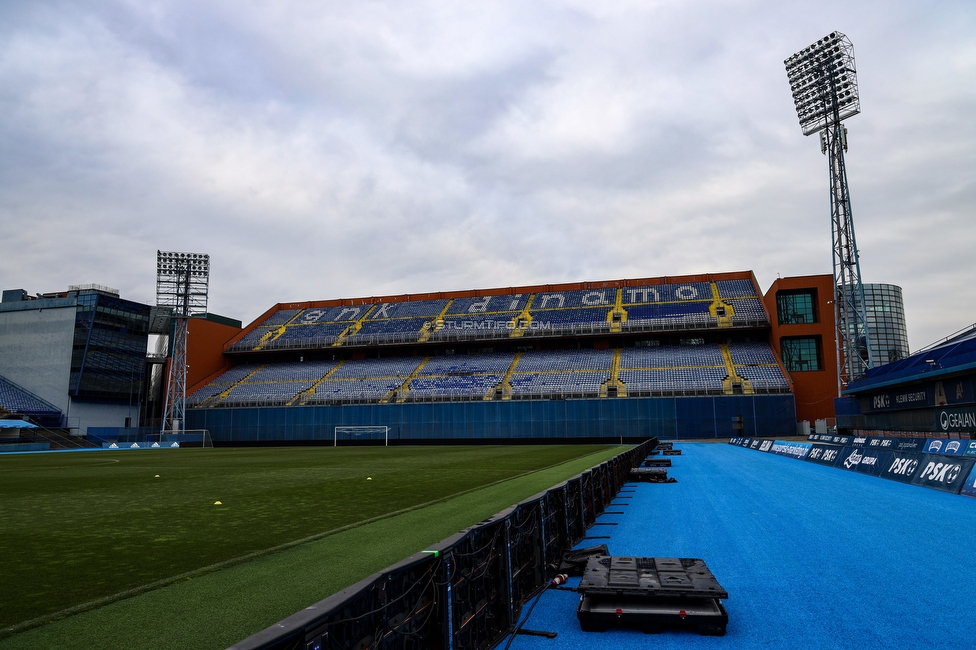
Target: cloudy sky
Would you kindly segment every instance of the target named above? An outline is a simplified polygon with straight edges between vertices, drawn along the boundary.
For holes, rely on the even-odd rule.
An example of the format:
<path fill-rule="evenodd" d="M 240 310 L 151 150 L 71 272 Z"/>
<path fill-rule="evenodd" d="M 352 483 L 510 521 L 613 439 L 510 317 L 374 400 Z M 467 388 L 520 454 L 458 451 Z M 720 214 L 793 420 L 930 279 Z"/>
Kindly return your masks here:
<path fill-rule="evenodd" d="M 156 249 L 211 253 L 210 311 L 250 322 L 276 302 L 753 269 L 764 292 L 777 276 L 831 273 L 828 167 L 817 140 L 800 133 L 783 64 L 786 57 L 835 29 L 846 33 L 855 45 L 862 114 L 848 120 L 850 147 L 847 163 L 863 280 L 903 286 L 912 350 L 976 322 L 976 4 L 970 0 L 800 3 L 762 0 L 409 2 L 71 0 L 0 3 L 0 285 L 36 293 L 92 282 L 118 288 L 126 298 L 154 303 Z"/>

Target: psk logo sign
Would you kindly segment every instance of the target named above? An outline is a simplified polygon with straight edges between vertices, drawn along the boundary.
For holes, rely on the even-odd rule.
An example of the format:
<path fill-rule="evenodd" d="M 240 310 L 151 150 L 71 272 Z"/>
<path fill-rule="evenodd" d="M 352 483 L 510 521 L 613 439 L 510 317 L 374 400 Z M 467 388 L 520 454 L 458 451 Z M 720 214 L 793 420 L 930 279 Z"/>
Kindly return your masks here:
<path fill-rule="evenodd" d="M 909 458 L 896 458 L 886 472 L 902 476 L 910 476 L 914 474 L 918 464 L 916 460 Z"/>
<path fill-rule="evenodd" d="M 877 395 L 873 397 L 873 409 L 882 409 L 890 407 L 890 402 L 889 398 L 887 394 L 883 394 L 881 395 Z"/>
<path fill-rule="evenodd" d="M 929 462 L 922 472 L 920 476 L 923 480 L 947 484 L 953 483 L 959 476 L 962 470 L 961 465 L 952 463 L 943 463 Z"/>
<path fill-rule="evenodd" d="M 823 460 L 828 462 L 832 462 L 836 460 L 838 454 L 838 450 L 829 449 L 831 450 L 825 450 L 823 454 Z"/>

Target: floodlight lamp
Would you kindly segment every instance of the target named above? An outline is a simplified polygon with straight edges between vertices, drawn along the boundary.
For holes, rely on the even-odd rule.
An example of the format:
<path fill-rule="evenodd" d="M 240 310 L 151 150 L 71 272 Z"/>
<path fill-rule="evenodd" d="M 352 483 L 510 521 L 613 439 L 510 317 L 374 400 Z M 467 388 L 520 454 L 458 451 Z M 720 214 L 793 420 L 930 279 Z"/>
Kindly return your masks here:
<path fill-rule="evenodd" d="M 852 42 L 844 34 L 835 31 L 791 56 L 784 61 L 803 135 L 811 135 L 860 112 Z"/>

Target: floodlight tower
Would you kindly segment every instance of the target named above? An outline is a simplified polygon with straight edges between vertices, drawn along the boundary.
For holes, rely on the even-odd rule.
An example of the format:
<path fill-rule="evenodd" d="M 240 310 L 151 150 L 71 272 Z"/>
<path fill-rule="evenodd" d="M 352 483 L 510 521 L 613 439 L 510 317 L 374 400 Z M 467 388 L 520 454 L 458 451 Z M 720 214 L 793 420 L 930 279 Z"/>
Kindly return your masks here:
<path fill-rule="evenodd" d="M 157 307 L 171 309 L 174 320 L 172 354 L 162 427 L 162 432 L 169 430 L 175 433 L 182 431 L 185 422 L 186 380 L 187 371 L 186 352 L 188 329 L 188 319 L 191 315 L 206 313 L 207 308 L 210 263 L 209 254 L 157 251 Z"/>
<path fill-rule="evenodd" d="M 860 112 L 853 47 L 852 43 L 844 34 L 835 31 L 786 59 L 785 64 L 802 132 L 806 136 L 819 132 L 822 152 L 829 158 L 830 196 L 832 222 L 835 335 L 838 373 L 838 395 L 842 392 L 847 383 L 862 375 L 872 364 L 870 335 L 866 323 L 865 304 L 844 157 L 847 148 L 847 130 L 842 121 Z"/>

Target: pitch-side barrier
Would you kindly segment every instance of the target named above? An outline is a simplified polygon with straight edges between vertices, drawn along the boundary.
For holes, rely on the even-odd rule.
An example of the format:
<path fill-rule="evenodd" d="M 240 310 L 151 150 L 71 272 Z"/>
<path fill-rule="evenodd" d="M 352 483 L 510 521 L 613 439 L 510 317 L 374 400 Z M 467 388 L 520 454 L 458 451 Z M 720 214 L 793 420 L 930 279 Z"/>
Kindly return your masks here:
<path fill-rule="evenodd" d="M 564 553 L 583 540 L 591 526 L 629 480 L 629 470 L 640 465 L 659 441 L 654 437 L 554 487 L 517 504 L 323 600 L 230 647 L 234 650 L 311 650 L 369 648 L 442 648 L 446 650 L 475 650 L 492 647 L 514 631 L 525 605 L 545 588 L 555 576 Z"/>
<path fill-rule="evenodd" d="M 924 438 L 896 438 L 811 435 L 809 439 L 814 442 L 797 442 L 752 438 L 731 438 L 730 444 L 884 478 L 968 496 L 976 496 L 976 440 Z"/>

